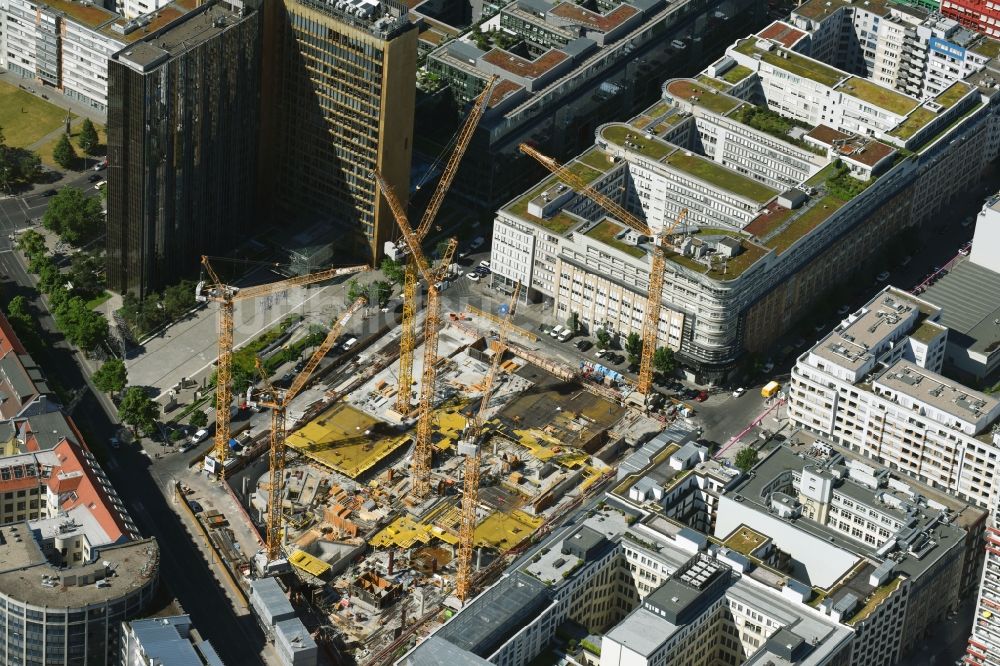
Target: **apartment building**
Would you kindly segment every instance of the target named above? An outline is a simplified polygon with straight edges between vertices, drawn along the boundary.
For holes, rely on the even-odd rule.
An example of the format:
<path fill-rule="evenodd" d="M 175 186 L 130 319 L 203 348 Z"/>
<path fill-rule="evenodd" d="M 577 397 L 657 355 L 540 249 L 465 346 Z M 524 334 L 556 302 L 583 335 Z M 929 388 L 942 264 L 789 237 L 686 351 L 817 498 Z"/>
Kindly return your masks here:
<path fill-rule="evenodd" d="M 793 51 L 806 34 L 787 25 L 773 25 L 733 45 L 695 79 L 674 79 L 664 83 L 661 100 L 627 122 L 604 124 L 595 130 L 595 145 L 567 165 L 580 179 L 641 217 L 655 233 L 688 210 L 677 252 L 668 257 L 658 344 L 671 347 L 696 378 L 716 382 L 730 373 L 744 350 L 766 353 L 773 340 L 795 323 L 819 294 L 847 276 L 838 266 L 863 263 L 896 234 L 930 219 L 972 182 L 1000 147 L 994 112 L 993 64 L 948 88 L 932 100 L 922 101 Z M 575 311 L 586 329 L 602 328 L 623 336 L 640 331 L 651 258 L 650 240 L 612 219 L 594 203 L 550 177 L 499 209 L 495 218 L 492 257 L 495 284 L 523 283 L 525 298 L 550 304 L 554 318 L 562 320 Z"/>
<path fill-rule="evenodd" d="M 990 59 L 996 56 L 1000 45 L 996 41 L 968 29 L 955 20 L 941 15 L 934 10 L 879 1 L 865 3 L 833 2 L 811 0 L 794 9 L 785 26 L 806 33 L 793 43 L 786 43 L 787 47 L 920 99 L 935 98 L 953 84 L 982 69 Z"/>
<path fill-rule="evenodd" d="M 427 55 L 426 70 L 440 78 L 461 106 L 478 95 L 491 75 L 500 77 L 453 189 L 473 207 L 491 212 L 530 183 L 538 168 L 518 151 L 518 145 L 527 140 L 560 159 L 584 149 L 595 126 L 616 114 L 636 112 L 658 96 L 658 84 L 666 77 L 693 69 L 746 29 L 763 22 L 764 5 L 746 0 L 724 3 L 713 0 L 598 2 L 591 6 L 537 0 L 514 0 L 497 9 L 501 37 L 477 41 L 471 33 L 456 29 Z"/>
<path fill-rule="evenodd" d="M 355 260 L 379 261 L 385 241 L 398 238 L 397 226 L 385 199 L 379 194 L 373 174 L 379 170 L 405 206 L 408 199 L 413 135 L 417 33 L 403 5 L 391 0 L 325 3 L 311 0 L 288 0 L 270 5 L 265 30 L 274 50 L 268 57 L 264 93 L 273 108 L 265 109 L 260 184 L 268 191 L 275 217 L 308 227 L 318 224 L 338 229 L 337 250 Z"/>
<path fill-rule="evenodd" d="M 974 617 L 971 635 L 968 641 L 964 663 L 970 666 L 995 666 L 1000 663 L 1000 606 L 1000 529 L 998 525 L 997 517 L 992 515 L 991 525 L 987 527 L 985 551 L 985 560 L 978 592 L 976 609 Z"/>
<path fill-rule="evenodd" d="M 830 438 L 833 442 L 985 508 L 996 502 L 995 470 L 1000 442 L 1000 400 L 972 389 L 940 373 L 944 361 L 948 329 L 941 324 L 941 310 L 930 303 L 889 286 L 847 318 L 798 359 L 791 375 L 788 419 L 803 428 Z"/>
<path fill-rule="evenodd" d="M 142 298 L 197 272 L 201 254 L 228 254 L 254 227 L 257 216 L 255 184 L 259 119 L 260 35 L 259 12 L 229 9 L 223 4 L 206 4 L 187 12 L 159 28 L 151 23 L 138 40 L 114 55 L 110 62 L 108 154 L 111 165 L 108 183 L 107 275 L 110 287 L 120 293 L 131 292 Z"/>
<path fill-rule="evenodd" d="M 188 615 L 180 615 L 137 620 L 122 623 L 121 659 L 118 663 L 122 666 L 171 666 L 176 663 L 194 666 L 224 666 L 222 661 L 209 641 L 200 639 L 195 630 Z"/>

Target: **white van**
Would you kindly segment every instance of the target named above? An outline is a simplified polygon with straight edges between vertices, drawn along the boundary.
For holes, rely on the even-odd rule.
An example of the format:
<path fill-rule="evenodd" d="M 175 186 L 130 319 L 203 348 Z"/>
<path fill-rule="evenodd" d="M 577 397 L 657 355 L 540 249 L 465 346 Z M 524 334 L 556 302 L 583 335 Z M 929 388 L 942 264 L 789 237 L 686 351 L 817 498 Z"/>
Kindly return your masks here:
<path fill-rule="evenodd" d="M 345 352 L 351 349 L 357 342 L 357 338 L 352 336 L 345 341 L 343 345 L 343 348 Z"/>
<path fill-rule="evenodd" d="M 561 325 L 556 325 L 549 331 L 549 335 L 554 338 L 560 338 L 560 337 L 566 329 Z"/>

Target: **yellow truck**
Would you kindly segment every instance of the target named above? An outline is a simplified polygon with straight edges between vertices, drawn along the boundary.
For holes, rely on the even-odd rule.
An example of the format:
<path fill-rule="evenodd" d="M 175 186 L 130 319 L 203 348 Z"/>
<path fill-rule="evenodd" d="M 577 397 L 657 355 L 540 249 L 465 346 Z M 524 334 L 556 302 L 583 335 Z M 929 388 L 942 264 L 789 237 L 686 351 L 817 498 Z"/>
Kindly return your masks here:
<path fill-rule="evenodd" d="M 775 381 L 771 381 L 761 389 L 761 396 L 765 398 L 770 398 L 774 396 L 781 388 L 781 384 Z"/>

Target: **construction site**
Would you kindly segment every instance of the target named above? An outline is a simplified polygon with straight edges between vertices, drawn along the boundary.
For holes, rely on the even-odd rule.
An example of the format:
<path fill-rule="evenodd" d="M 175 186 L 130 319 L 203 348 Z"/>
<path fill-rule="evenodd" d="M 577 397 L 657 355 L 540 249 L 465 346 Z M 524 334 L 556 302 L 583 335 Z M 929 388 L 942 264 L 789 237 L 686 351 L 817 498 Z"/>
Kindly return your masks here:
<path fill-rule="evenodd" d="M 352 318 L 367 305 L 361 297 L 342 312 L 286 389 L 273 387 L 259 357 L 255 404 L 270 411 L 270 429 L 249 441 L 242 456 L 234 456 L 230 429 L 233 303 L 365 270 L 366 266 L 344 267 L 244 289 L 224 285 L 205 258 L 206 281 L 199 284 L 198 299 L 218 303 L 220 323 L 215 446 L 197 468 L 222 480 L 227 493 L 241 505 L 244 526 L 225 522 L 213 511 L 204 511 L 202 525 L 226 538 L 212 538 L 225 565 L 246 592 L 252 579 L 276 577 L 292 599 L 306 604 L 330 651 L 362 663 L 388 664 L 413 636 L 431 631 L 499 575 L 516 556 L 614 479 L 611 464 L 625 445 L 663 426 L 641 410 L 650 389 L 658 307 L 651 307 L 638 382 L 624 392 L 581 371 L 552 361 L 534 345 L 536 335 L 513 325 L 520 284 L 496 313 L 470 307 L 460 312 L 442 312 L 440 292 L 458 242 L 446 242 L 437 262 L 428 261 L 421 246 L 492 88 L 487 85 L 456 140 L 456 147 L 418 226 L 411 227 L 403 207 L 378 173 L 376 178 L 403 234 L 405 265 L 401 325 L 381 332 L 343 358 L 339 373 L 316 372 Z M 646 234 L 652 230 L 596 193 L 595 201 Z M 233 534 L 249 531 L 261 548 L 251 557 L 247 549 L 255 542 Z M 657 260 L 661 263 L 671 227 L 659 231 L 663 241 Z M 653 284 L 649 300 L 659 305 L 661 285 Z"/>

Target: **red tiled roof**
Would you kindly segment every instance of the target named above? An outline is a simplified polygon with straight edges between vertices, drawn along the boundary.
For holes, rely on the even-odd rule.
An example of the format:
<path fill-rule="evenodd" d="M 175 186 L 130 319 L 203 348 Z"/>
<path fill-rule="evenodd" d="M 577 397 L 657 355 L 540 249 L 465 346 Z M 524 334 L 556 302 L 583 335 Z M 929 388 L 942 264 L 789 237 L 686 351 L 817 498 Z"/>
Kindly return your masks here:
<path fill-rule="evenodd" d="M 521 85 L 506 79 L 501 79 L 494 87 L 489 100 L 488 106 L 493 107 L 499 104 L 503 101 L 510 95 L 524 88 Z"/>
<path fill-rule="evenodd" d="M 572 3 L 564 2 L 550 10 L 551 14 L 586 26 L 604 32 L 612 30 L 639 13 L 637 9 L 629 5 L 621 4 L 612 11 L 604 15 L 597 13 Z"/>
<path fill-rule="evenodd" d="M 59 473 L 83 472 L 76 490 L 76 497 L 64 501 L 61 508 L 67 511 L 78 506 L 86 506 L 108 536 L 111 541 L 117 541 L 126 534 L 126 526 L 123 519 L 111 505 L 108 496 L 102 488 L 92 468 L 82 457 L 82 453 L 69 441 L 64 440 L 54 448 L 61 462 Z M 58 474 L 54 474 L 49 483 L 54 493 L 59 487 Z"/>
<path fill-rule="evenodd" d="M 494 49 L 483 55 L 483 60 L 512 73 L 513 74 L 530 78 L 536 78 L 569 58 L 566 53 L 555 50 L 550 50 L 533 61 L 528 60 L 522 57 L 503 50 Z"/>
<path fill-rule="evenodd" d="M 832 145 L 835 140 L 844 140 L 850 138 L 850 134 L 844 133 L 823 124 L 815 126 L 810 132 L 804 135 L 826 145 Z"/>
<path fill-rule="evenodd" d="M 758 33 L 760 37 L 776 41 L 786 48 L 790 48 L 803 37 L 807 34 L 781 21 L 775 21 L 763 30 Z"/>
<path fill-rule="evenodd" d="M 13 350 L 16 354 L 22 354 L 27 353 L 21 342 L 14 331 L 12 326 L 4 314 L 0 312 L 0 357 Z"/>
<path fill-rule="evenodd" d="M 0 480 L 0 493 L 5 493 L 34 488 L 42 484 L 46 480 L 36 476 L 27 476 L 19 478 L 13 478 L 5 480 Z"/>

